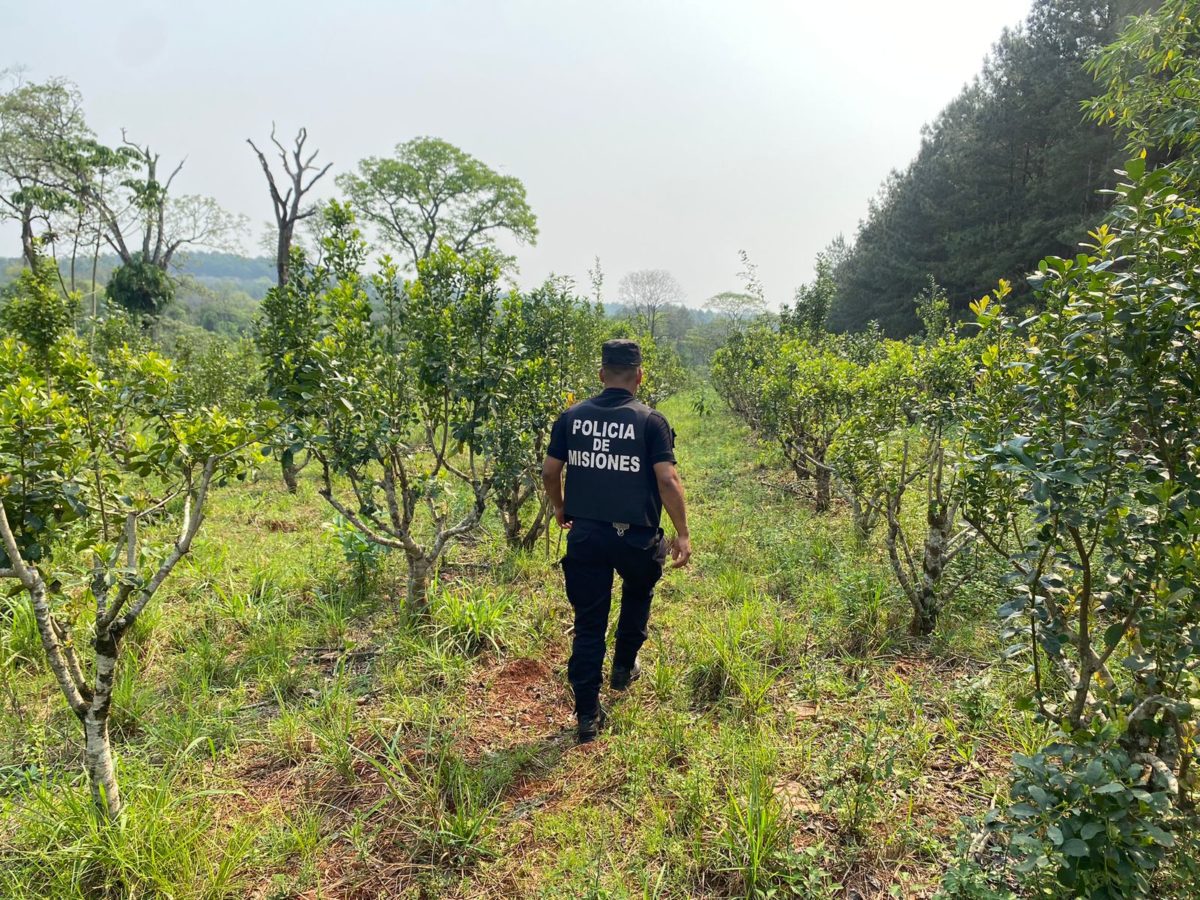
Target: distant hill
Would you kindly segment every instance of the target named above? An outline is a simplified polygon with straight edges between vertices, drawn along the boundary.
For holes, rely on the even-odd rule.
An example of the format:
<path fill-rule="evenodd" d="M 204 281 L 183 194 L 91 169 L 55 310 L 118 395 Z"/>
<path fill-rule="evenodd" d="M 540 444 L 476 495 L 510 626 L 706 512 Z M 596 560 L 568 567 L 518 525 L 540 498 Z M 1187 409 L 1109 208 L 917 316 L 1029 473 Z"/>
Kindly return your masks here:
<path fill-rule="evenodd" d="M 218 252 L 190 252 L 176 257 L 178 263 L 172 267 L 174 274 L 180 277 L 191 277 L 206 282 L 239 282 L 247 293 L 260 298 L 274 282 L 276 276 L 274 259 L 264 256 L 250 257 Z M 104 283 L 118 263 L 117 256 L 103 253 L 97 261 L 98 282 Z M 0 283 L 6 283 L 11 276 L 11 271 L 21 269 L 21 259 L 17 257 L 0 257 Z M 91 257 L 76 260 L 76 281 L 90 281 Z M 60 264 L 65 276 L 68 275 L 68 265 L 65 261 Z"/>
<path fill-rule="evenodd" d="M 181 280 L 175 303 L 165 312 L 168 318 L 194 325 L 209 331 L 233 336 L 246 333 L 252 325 L 262 298 L 275 282 L 275 261 L 268 257 L 247 257 L 233 254 L 210 252 L 192 252 L 179 257 L 173 273 Z M 76 260 L 74 287 L 86 296 L 90 292 L 92 259 Z M 101 288 L 118 264 L 117 256 L 106 254 L 98 258 L 96 268 L 97 285 Z M 22 266 L 20 258 L 0 258 L 0 286 L 5 285 Z M 60 264 L 65 283 L 70 283 L 71 276 L 67 263 Z"/>

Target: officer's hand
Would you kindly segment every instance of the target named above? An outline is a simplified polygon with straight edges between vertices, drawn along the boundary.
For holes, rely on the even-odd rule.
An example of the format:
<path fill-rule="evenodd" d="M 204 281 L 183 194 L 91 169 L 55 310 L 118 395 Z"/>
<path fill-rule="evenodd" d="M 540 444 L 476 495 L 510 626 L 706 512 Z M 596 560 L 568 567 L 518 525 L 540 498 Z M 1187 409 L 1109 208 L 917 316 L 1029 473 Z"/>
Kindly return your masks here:
<path fill-rule="evenodd" d="M 687 565 L 690 559 L 691 553 L 690 537 L 677 535 L 670 541 L 670 552 L 672 560 L 671 568 L 680 568 Z"/>
<path fill-rule="evenodd" d="M 556 507 L 554 511 L 555 517 L 558 524 L 561 528 L 570 530 L 572 522 L 565 517 L 565 511 L 564 507 Z"/>

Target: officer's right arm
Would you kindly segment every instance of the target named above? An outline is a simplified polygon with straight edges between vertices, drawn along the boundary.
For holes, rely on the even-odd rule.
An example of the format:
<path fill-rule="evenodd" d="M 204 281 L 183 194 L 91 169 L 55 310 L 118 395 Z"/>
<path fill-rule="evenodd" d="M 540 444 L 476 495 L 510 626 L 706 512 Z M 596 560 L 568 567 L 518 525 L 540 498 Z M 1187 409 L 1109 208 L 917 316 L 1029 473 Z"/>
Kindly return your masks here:
<path fill-rule="evenodd" d="M 547 452 L 542 469 L 543 484 L 558 523 L 562 528 L 570 528 L 569 524 L 565 517 L 562 478 L 565 462 L 568 457 L 566 414 L 559 416 L 552 427 Z"/>
<path fill-rule="evenodd" d="M 565 519 L 562 483 L 562 475 L 565 461 L 549 455 L 545 457 L 542 469 L 542 477 L 546 494 L 549 499 L 557 521 L 560 527 L 569 529 L 570 523 Z"/>

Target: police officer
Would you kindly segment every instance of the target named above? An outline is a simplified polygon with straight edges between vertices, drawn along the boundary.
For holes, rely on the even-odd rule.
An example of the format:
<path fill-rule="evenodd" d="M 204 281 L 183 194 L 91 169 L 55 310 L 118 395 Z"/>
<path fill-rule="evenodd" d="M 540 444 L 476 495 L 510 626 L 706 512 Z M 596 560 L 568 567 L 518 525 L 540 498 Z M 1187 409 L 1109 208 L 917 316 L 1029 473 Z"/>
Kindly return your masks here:
<path fill-rule="evenodd" d="M 675 468 L 674 433 L 663 415 L 634 399 L 644 374 L 640 346 L 633 340 L 615 339 L 602 346 L 601 393 L 566 410 L 554 424 L 543 468 L 543 481 L 560 527 L 569 529 L 566 554 L 562 562 L 568 599 L 574 609 L 574 637 L 567 675 L 574 691 L 579 743 L 592 742 L 607 718 L 599 700 L 614 571 L 622 577 L 622 596 L 610 680 L 611 688 L 624 691 L 641 674 L 636 655 L 646 638 L 651 599 L 669 552 L 673 569 L 687 564 L 691 551 L 683 488 Z M 659 526 L 664 504 L 677 534 L 668 542 Z"/>

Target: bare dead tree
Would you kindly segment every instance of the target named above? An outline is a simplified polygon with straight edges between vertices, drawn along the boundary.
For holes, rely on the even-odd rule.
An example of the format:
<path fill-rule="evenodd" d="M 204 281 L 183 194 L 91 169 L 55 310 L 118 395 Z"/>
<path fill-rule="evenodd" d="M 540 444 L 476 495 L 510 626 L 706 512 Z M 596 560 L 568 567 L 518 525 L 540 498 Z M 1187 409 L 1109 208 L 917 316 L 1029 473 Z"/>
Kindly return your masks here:
<path fill-rule="evenodd" d="M 280 190 L 281 179 L 277 179 L 264 153 L 248 137 L 247 142 L 256 153 L 268 183 L 278 231 L 276 252 L 277 280 L 279 285 L 287 284 L 290 273 L 290 255 L 296 223 L 313 216 L 318 208 L 314 205 L 304 206 L 304 197 L 332 166 L 330 162 L 319 168 L 314 164 L 319 152 L 315 150 L 305 157 L 304 146 L 308 137 L 306 128 L 301 127 L 295 136 L 291 151 L 284 147 L 276 137 L 276 128 L 273 122 L 270 139 L 278 151 L 286 178 L 287 186 L 285 191 Z"/>
<path fill-rule="evenodd" d="M 319 151 L 315 150 L 306 155 L 305 147 L 308 137 L 306 128 L 302 127 L 297 131 L 290 151 L 276 137 L 276 126 L 273 121 L 270 137 L 281 161 L 283 172 L 281 178 L 273 171 L 266 155 L 250 138 L 247 142 L 257 156 L 267 181 L 277 228 L 276 258 L 277 280 L 275 299 L 286 303 L 290 295 L 283 290 L 291 278 L 292 250 L 297 223 L 313 216 L 319 208 L 314 204 L 305 205 L 304 198 L 331 167 L 331 162 L 319 168 L 315 164 Z M 287 433 L 290 429 L 285 429 L 285 438 L 279 448 L 282 476 L 288 491 L 294 494 L 298 489 L 298 476 L 306 462 L 297 462 L 293 439 Z"/>
<path fill-rule="evenodd" d="M 659 315 L 666 307 L 683 303 L 685 296 L 683 289 L 672 275 L 665 269 L 635 271 L 624 276 L 619 285 L 618 295 L 620 302 L 626 306 L 634 316 L 640 317 L 644 320 L 651 339 L 657 338 L 656 328 Z"/>
<path fill-rule="evenodd" d="M 229 214 L 212 198 L 196 195 L 171 197 L 171 187 L 187 160 L 180 161 L 162 181 L 159 176 L 160 156 L 151 147 L 130 141 L 123 130 L 122 145 L 112 156 L 123 161 L 125 166 L 140 172 L 139 177 L 120 180 L 115 184 L 94 180 L 89 169 L 76 188 L 82 199 L 98 216 L 105 241 L 125 266 L 130 264 L 140 255 L 142 262 L 167 271 L 176 253 L 186 246 L 202 246 L 218 249 L 233 249 L 237 235 L 245 226 L 245 218 Z"/>

